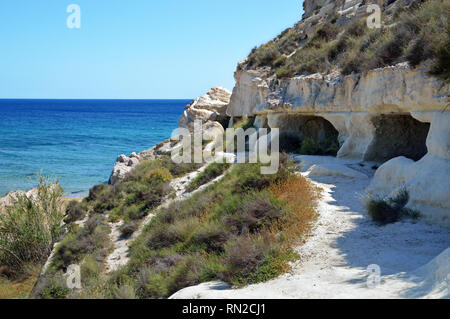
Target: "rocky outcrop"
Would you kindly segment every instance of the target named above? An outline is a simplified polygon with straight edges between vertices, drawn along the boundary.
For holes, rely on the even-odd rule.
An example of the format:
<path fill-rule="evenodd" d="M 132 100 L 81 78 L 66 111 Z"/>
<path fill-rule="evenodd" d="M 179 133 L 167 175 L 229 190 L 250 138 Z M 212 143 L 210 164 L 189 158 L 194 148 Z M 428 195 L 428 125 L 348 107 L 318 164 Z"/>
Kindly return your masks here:
<path fill-rule="evenodd" d="M 39 195 L 39 189 L 37 188 L 33 188 L 27 191 L 19 190 L 12 191 L 7 194 L 3 197 L 0 198 L 0 213 L 2 213 L 6 211 L 8 207 L 14 206 L 18 201 L 20 197 L 21 199 L 24 195 L 25 196 L 29 199 L 35 200 Z M 59 184 L 56 183 L 51 185 L 50 189 L 55 191 L 59 188 L 60 188 Z"/>
<path fill-rule="evenodd" d="M 13 206 L 21 196 L 25 196 L 29 197 L 36 196 L 37 192 L 37 189 L 32 189 L 28 191 L 22 191 L 20 190 L 16 191 L 12 191 L 0 199 L 0 213 L 1 213 L 5 212 L 7 208 Z"/>
<path fill-rule="evenodd" d="M 200 120 L 205 123 L 210 121 L 223 122 L 227 119 L 226 112 L 230 100 L 231 92 L 220 86 L 213 88 L 207 93 L 201 97 L 196 99 L 190 104 L 186 108 L 179 121 L 179 127 L 193 129 L 194 121 L 196 120 Z"/>
<path fill-rule="evenodd" d="M 224 132 L 223 125 L 219 122 L 224 122 L 227 117 L 226 112 L 230 100 L 231 92 L 220 86 L 213 88 L 207 93 L 199 98 L 197 98 L 187 106 L 179 121 L 179 127 L 194 130 L 194 122 L 199 119 L 202 123 L 202 134 L 208 136 L 213 140 L 217 136 L 221 136 Z M 147 150 L 142 151 L 139 154 L 133 153 L 129 156 L 123 154 L 118 156 L 109 180 L 109 184 L 113 185 L 125 178 L 127 174 L 139 165 L 142 161 L 151 160 L 161 156 L 170 155 L 175 148 L 180 147 L 176 141 L 168 139 Z"/>
<path fill-rule="evenodd" d="M 141 161 L 141 157 L 134 152 L 129 156 L 127 156 L 123 154 L 118 156 L 115 163 L 114 167 L 109 180 L 109 184 L 113 185 L 124 178 L 129 172 L 137 166 L 138 166 Z"/>
<path fill-rule="evenodd" d="M 450 179 L 450 114 L 447 112 L 413 112 L 413 115 L 420 120 L 430 122 L 431 126 L 426 142 L 428 153 L 420 160 L 416 162 L 405 157 L 398 157 L 391 160 L 382 165 L 377 171 L 373 180 L 367 191 L 371 195 L 377 197 L 394 197 L 401 189 L 406 189 L 410 195 L 409 207 L 422 213 L 427 220 L 433 223 L 450 226 Z"/>

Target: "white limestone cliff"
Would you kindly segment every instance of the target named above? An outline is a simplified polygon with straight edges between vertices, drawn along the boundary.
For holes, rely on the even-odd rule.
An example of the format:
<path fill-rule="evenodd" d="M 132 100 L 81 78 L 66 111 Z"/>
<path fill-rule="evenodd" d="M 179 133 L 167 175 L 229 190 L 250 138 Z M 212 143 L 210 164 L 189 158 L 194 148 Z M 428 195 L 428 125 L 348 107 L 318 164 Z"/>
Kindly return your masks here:
<path fill-rule="evenodd" d="M 226 111 L 230 100 L 231 92 L 220 86 L 211 89 L 204 95 L 199 98 L 197 98 L 190 104 L 186 108 L 179 121 L 179 127 L 192 129 L 195 120 L 200 120 L 205 123 L 209 121 L 215 121 L 222 122 L 226 117 Z"/>
<path fill-rule="evenodd" d="M 448 107 L 450 94 L 450 85 L 428 75 L 426 64 L 414 69 L 405 62 L 397 65 L 370 71 L 364 74 L 355 74 L 344 76 L 337 72 L 329 74 L 315 74 L 278 80 L 268 75 L 267 69 L 245 70 L 239 67 L 235 75 L 236 83 L 227 113 L 231 117 L 254 116 L 257 127 L 279 128 L 281 132 L 297 133 L 301 137 L 308 134 L 318 135 L 329 123 L 337 131 L 340 144 L 338 157 L 374 161 L 383 164 L 378 171 L 368 191 L 372 196 L 381 197 L 389 196 L 404 187 L 409 191 L 411 199 L 409 206 L 421 211 L 427 221 L 443 225 L 450 226 L 450 186 L 450 120 Z"/>

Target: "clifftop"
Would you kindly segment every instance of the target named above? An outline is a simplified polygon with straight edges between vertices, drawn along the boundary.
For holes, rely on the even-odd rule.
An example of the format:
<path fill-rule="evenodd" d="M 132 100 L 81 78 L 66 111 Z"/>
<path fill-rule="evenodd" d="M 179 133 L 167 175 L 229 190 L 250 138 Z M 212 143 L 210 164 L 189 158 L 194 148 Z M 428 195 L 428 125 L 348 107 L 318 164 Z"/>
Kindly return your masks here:
<path fill-rule="evenodd" d="M 246 60 L 239 64 L 238 69 L 249 70 L 265 69 L 269 75 L 276 75 L 277 79 L 316 73 L 329 73 L 338 71 L 344 74 L 359 73 L 408 61 L 413 68 L 427 60 L 432 60 L 429 72 L 446 80 L 449 78 L 448 58 L 449 35 L 448 18 L 450 14 L 450 0 L 444 0 L 337 0 L 305 0 L 304 5 L 305 12 L 301 21 L 291 28 L 284 31 L 273 40 L 254 49 Z M 376 13 L 368 8 L 374 4 L 378 4 L 381 11 L 381 27 L 369 28 L 366 20 L 374 21 Z"/>

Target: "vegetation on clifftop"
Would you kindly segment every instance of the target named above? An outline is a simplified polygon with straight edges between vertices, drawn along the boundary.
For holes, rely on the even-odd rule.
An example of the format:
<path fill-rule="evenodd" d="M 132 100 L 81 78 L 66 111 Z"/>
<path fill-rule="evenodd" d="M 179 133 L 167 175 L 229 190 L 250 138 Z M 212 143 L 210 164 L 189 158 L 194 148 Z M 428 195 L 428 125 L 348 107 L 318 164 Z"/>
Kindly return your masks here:
<path fill-rule="evenodd" d="M 295 75 L 309 74 L 339 70 L 344 74 L 364 72 L 377 68 L 388 66 L 401 62 L 407 61 L 414 67 L 427 60 L 431 61 L 430 73 L 448 82 L 450 78 L 449 62 L 450 58 L 450 31 L 448 21 L 450 14 L 450 0 L 428 0 L 424 1 L 416 1 L 416 5 L 409 9 L 399 9 L 395 14 L 388 16 L 383 16 L 383 28 L 370 30 L 367 26 L 365 19 L 354 22 L 344 27 L 338 25 L 338 15 L 332 16 L 318 28 L 314 36 L 309 39 L 303 39 L 301 29 L 301 23 L 285 31 L 275 39 L 253 50 L 249 56 L 247 64 L 247 68 L 270 67 L 272 74 L 276 74 L 278 78 L 291 77 Z"/>

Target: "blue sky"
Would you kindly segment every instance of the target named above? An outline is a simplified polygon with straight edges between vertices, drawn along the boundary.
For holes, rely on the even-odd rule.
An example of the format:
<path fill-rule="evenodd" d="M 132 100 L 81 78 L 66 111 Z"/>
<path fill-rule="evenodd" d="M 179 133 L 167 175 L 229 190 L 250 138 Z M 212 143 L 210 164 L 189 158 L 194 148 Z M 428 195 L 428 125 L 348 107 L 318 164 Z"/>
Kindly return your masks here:
<path fill-rule="evenodd" d="M 233 74 L 238 61 L 246 57 L 253 47 L 269 40 L 299 20 L 303 14 L 301 0 L 228 0 L 224 1 L 208 0 L 68 0 L 0 0 L 0 98 L 192 98 L 202 94 L 213 86 L 222 85 L 230 89 L 234 86 Z M 69 14 L 65 11 L 69 4 L 78 4 L 81 9 L 81 29 L 68 29 L 66 23 Z"/>

